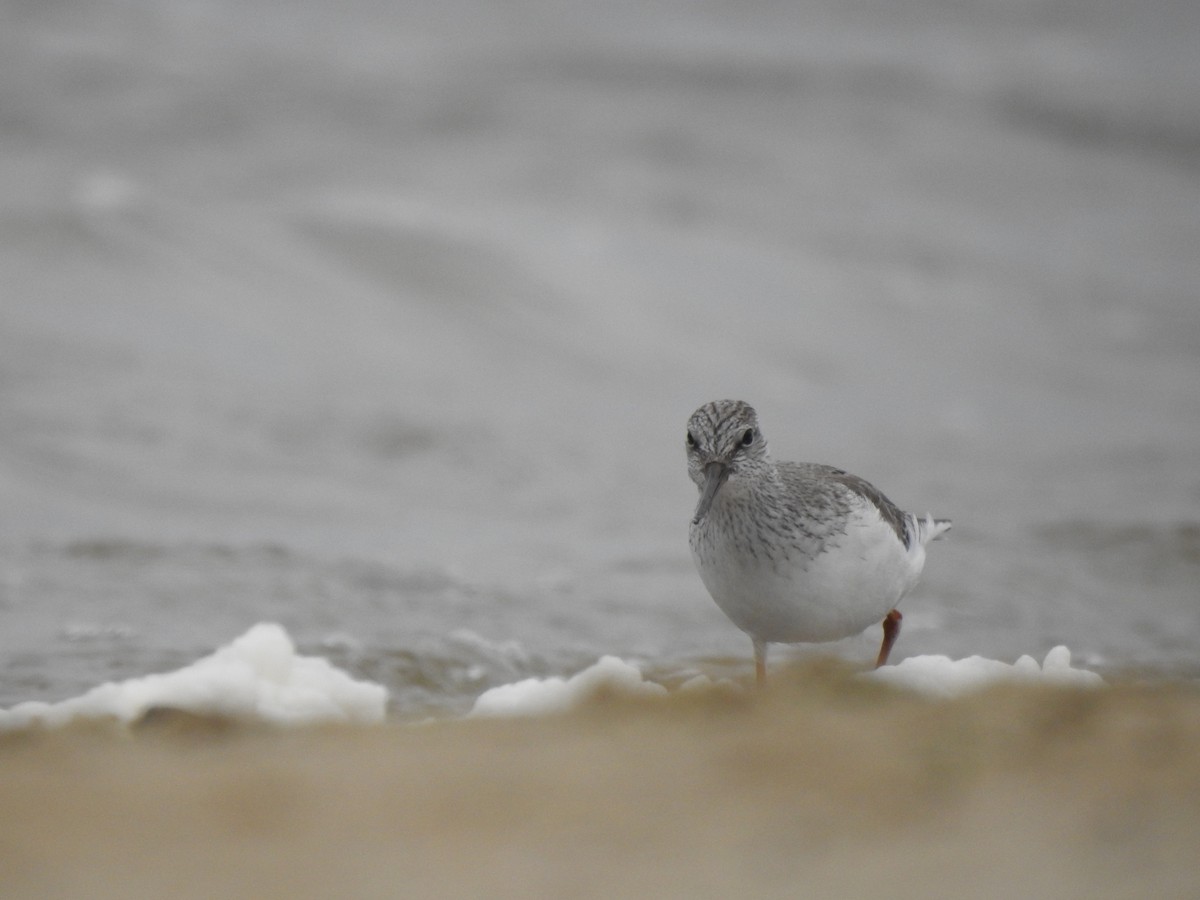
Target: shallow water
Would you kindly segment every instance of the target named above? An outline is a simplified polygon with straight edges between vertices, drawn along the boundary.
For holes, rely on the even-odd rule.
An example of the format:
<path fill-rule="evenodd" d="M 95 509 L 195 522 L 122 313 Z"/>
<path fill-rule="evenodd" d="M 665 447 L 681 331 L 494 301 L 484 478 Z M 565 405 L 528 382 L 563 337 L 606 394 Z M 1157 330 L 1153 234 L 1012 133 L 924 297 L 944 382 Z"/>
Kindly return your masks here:
<path fill-rule="evenodd" d="M 1015 4 L 836 3 L 808 8 L 645 3 L 596 12 L 589 4 L 350 3 L 65 3 L 0 12 L 0 657 L 0 704 L 66 697 L 100 681 L 185 665 L 260 620 L 280 620 L 305 648 L 390 687 L 397 710 L 462 709 L 484 688 L 520 677 L 578 670 L 605 652 L 643 661 L 662 674 L 744 670 L 750 643 L 715 610 L 690 566 L 685 533 L 695 493 L 683 470 L 682 427 L 693 407 L 721 395 L 753 401 L 777 456 L 833 462 L 873 480 L 903 507 L 955 518 L 951 539 L 932 546 L 923 581 L 909 598 L 899 652 L 1014 657 L 1065 643 L 1090 666 L 1196 675 L 1200 646 L 1200 220 L 1198 8 L 1192 2 Z M 832 648 L 868 660 L 874 634 Z"/>

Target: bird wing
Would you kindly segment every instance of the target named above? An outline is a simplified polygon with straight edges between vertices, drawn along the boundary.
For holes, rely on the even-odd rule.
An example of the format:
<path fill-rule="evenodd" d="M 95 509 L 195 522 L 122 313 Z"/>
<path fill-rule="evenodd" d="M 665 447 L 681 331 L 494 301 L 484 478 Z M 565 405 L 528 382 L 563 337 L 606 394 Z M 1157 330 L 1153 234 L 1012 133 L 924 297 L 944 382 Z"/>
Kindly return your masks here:
<path fill-rule="evenodd" d="M 813 465 L 814 469 L 818 470 L 821 476 L 844 487 L 874 505 L 883 519 L 896 533 L 898 538 L 906 547 L 910 545 L 912 536 L 910 516 L 893 503 L 885 494 L 865 479 L 829 465 Z"/>

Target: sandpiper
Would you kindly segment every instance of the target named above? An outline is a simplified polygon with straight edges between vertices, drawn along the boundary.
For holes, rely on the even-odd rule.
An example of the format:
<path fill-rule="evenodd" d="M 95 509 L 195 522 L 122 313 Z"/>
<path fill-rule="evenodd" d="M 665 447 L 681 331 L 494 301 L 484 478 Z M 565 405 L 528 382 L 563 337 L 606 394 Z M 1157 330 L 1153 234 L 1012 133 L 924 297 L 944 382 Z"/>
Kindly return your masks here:
<path fill-rule="evenodd" d="M 772 461 L 754 409 L 743 401 L 723 400 L 702 405 L 689 419 L 686 439 L 689 477 L 697 484 L 701 495 L 690 526 L 690 547 L 702 580 L 718 606 L 753 642 L 758 685 L 765 684 L 768 643 L 831 642 L 857 633 L 882 620 L 883 640 L 875 666 L 884 666 L 900 630 L 899 602 L 915 584 L 925 562 L 925 545 L 950 529 L 950 520 L 917 517 L 900 509 L 868 481 L 828 465 Z"/>

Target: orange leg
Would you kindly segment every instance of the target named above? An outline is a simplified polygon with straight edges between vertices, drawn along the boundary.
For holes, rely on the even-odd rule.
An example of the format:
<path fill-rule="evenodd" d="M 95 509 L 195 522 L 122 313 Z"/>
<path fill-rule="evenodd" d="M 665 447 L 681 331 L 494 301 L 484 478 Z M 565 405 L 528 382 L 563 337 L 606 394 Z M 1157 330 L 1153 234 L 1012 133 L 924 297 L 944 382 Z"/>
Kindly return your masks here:
<path fill-rule="evenodd" d="M 892 609 L 883 621 L 883 640 L 876 663 L 876 669 L 886 664 L 891 650 L 901 630 L 902 614 L 896 609 Z"/>

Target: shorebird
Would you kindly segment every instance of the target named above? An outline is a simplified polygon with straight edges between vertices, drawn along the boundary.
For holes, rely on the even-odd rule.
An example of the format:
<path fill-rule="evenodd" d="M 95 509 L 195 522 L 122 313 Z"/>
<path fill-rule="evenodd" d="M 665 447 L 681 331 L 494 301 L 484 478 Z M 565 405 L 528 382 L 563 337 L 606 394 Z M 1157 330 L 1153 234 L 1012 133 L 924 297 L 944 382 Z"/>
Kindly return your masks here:
<path fill-rule="evenodd" d="M 768 644 L 835 641 L 861 632 L 872 624 L 882 622 L 883 638 L 875 667 L 885 665 L 899 632 L 902 618 L 897 606 L 917 581 L 924 565 L 926 545 L 950 529 L 950 521 L 905 513 L 868 481 L 829 465 L 772 461 L 754 409 L 743 401 L 723 400 L 702 405 L 689 419 L 686 438 L 689 475 L 701 494 L 690 527 L 690 547 L 701 578 L 717 605 L 753 642 L 757 684 L 765 685 Z"/>

